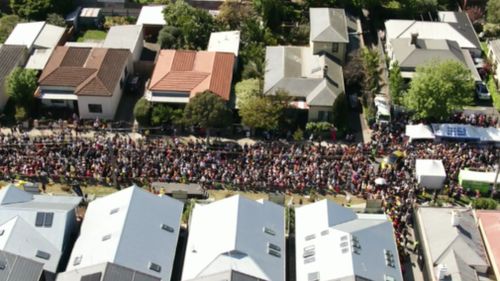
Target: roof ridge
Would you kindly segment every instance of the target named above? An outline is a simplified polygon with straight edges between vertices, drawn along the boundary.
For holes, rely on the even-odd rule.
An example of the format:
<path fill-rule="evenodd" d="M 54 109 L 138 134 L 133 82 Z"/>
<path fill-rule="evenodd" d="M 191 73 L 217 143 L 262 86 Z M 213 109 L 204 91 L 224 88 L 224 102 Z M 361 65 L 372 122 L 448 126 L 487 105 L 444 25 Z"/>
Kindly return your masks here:
<path fill-rule="evenodd" d="M 86 69 L 92 69 L 95 71 L 90 75 L 81 83 L 77 86 L 75 88 L 75 94 L 77 94 L 85 88 L 90 82 L 96 78 L 98 70 L 97 69 L 81 67 L 79 68 Z"/>

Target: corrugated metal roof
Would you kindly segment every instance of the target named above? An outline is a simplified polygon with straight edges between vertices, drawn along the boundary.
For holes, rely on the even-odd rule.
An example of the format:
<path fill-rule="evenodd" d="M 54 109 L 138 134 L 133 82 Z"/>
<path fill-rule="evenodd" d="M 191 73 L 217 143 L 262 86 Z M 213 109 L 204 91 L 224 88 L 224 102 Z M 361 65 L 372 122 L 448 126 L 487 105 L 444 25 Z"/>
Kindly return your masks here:
<path fill-rule="evenodd" d="M 348 43 L 349 41 L 345 11 L 343 9 L 321 8 L 310 8 L 309 12 L 310 16 L 310 41 L 321 42 L 329 42 Z"/>
<path fill-rule="evenodd" d="M 6 266 L 0 272 L 0 281 L 39 281 L 43 271 L 43 264 L 8 252 L 0 250 L 0 264 Z"/>

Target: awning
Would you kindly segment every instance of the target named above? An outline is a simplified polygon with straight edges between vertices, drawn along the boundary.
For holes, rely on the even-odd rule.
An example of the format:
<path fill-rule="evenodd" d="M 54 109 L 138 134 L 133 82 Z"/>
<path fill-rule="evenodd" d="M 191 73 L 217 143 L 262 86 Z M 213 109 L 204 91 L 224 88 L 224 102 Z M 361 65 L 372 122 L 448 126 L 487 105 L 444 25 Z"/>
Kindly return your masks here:
<path fill-rule="evenodd" d="M 78 100 L 78 99 L 77 95 L 71 94 L 66 94 L 48 93 L 43 93 L 40 97 L 41 99 L 52 100 Z"/>
<path fill-rule="evenodd" d="M 164 97 L 152 96 L 148 98 L 147 98 L 150 102 L 154 102 L 171 103 L 181 103 L 185 104 L 189 103 L 189 97 Z"/>

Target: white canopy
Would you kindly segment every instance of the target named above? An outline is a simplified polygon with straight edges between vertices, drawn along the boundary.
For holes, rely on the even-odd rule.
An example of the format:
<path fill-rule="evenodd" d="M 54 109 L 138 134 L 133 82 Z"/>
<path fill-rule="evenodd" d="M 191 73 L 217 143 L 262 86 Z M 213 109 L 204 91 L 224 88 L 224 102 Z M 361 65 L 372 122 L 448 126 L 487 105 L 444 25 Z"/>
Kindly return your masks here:
<path fill-rule="evenodd" d="M 406 125 L 405 131 L 405 135 L 407 135 L 410 139 L 410 143 L 412 140 L 419 139 L 434 139 L 435 137 L 430 126 L 422 124 L 412 125 Z"/>
<path fill-rule="evenodd" d="M 493 184 L 495 180 L 496 173 L 494 172 L 484 172 L 474 171 L 463 169 L 461 169 L 459 174 L 459 178 L 462 180 L 473 181 L 478 182 L 491 183 Z"/>
<path fill-rule="evenodd" d="M 443 185 L 446 178 L 446 172 L 442 160 L 428 159 L 416 159 L 415 171 L 418 182 L 421 186 L 432 189 L 440 189 Z"/>
<path fill-rule="evenodd" d="M 432 126 L 435 136 L 443 138 L 454 139 L 467 139 L 479 141 L 484 142 L 500 142 L 500 129 L 493 127 L 478 127 L 466 124 L 432 124 Z"/>

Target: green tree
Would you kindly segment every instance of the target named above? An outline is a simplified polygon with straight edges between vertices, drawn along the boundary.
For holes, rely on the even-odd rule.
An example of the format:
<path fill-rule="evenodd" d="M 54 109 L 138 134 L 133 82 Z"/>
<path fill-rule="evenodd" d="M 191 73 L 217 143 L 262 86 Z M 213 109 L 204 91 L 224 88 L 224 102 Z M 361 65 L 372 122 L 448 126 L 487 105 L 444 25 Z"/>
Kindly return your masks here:
<path fill-rule="evenodd" d="M 500 24 L 500 0 L 488 0 L 487 5 L 486 12 L 487 10 L 487 21 L 490 23 L 496 24 Z"/>
<path fill-rule="evenodd" d="M 259 96 L 262 94 L 261 91 L 260 80 L 256 79 L 257 78 L 254 78 L 250 79 L 242 80 L 235 85 L 235 92 L 237 99 L 237 103 L 238 107 L 239 107 L 246 102 L 251 99 Z"/>
<path fill-rule="evenodd" d="M 361 57 L 363 64 L 364 77 L 362 102 L 364 107 L 370 107 L 373 102 L 374 96 L 378 93 L 380 88 L 379 79 L 379 72 L 380 58 L 378 53 L 376 50 L 372 50 L 364 47 L 361 52 Z"/>
<path fill-rule="evenodd" d="M 149 125 L 150 117 L 150 103 L 144 98 L 142 98 L 138 100 L 139 101 L 135 104 L 133 112 L 134 116 L 134 117 L 141 126 L 145 126 Z"/>
<path fill-rule="evenodd" d="M 24 107 L 24 108 L 28 113 L 34 101 L 34 93 L 36 89 L 37 85 L 37 74 L 36 70 L 19 68 L 18 66 L 8 77 L 7 80 L 7 94 L 14 102 L 18 106 Z"/>
<path fill-rule="evenodd" d="M 179 28 L 172 26 L 164 26 L 160 31 L 158 37 L 158 43 L 162 49 L 182 49 L 185 45 L 184 37 L 182 36 L 182 32 Z"/>
<path fill-rule="evenodd" d="M 184 48 L 196 50 L 206 49 L 211 32 L 216 31 L 216 25 L 212 16 L 205 10 L 192 7 L 183 0 L 176 0 L 178 1 L 168 3 L 164 10 L 165 19 L 169 26 L 172 26 L 180 29 L 183 38 Z"/>
<path fill-rule="evenodd" d="M 173 111 L 174 111 L 170 106 L 163 104 L 156 104 L 152 107 L 151 118 L 151 125 L 156 126 L 166 123 L 170 123 L 173 115 Z"/>
<path fill-rule="evenodd" d="M 49 0 L 10 0 L 9 3 L 13 13 L 18 16 L 29 20 L 40 20 L 45 19 L 52 6 L 52 2 Z"/>
<path fill-rule="evenodd" d="M 349 117 L 348 102 L 346 94 L 343 92 L 338 96 L 334 102 L 333 107 L 333 123 L 337 129 L 343 131 L 347 130 Z"/>
<path fill-rule="evenodd" d="M 20 20 L 18 16 L 14 15 L 6 15 L 0 18 L 0 43 L 4 43 L 12 31 Z"/>
<path fill-rule="evenodd" d="M 283 106 L 282 106 L 274 101 L 269 97 L 265 96 L 257 96 L 247 100 L 239 106 L 239 113 L 242 119 L 242 123 L 247 126 L 253 129 L 257 128 L 267 130 L 274 130 L 279 128 L 279 122 L 283 112 Z"/>
<path fill-rule="evenodd" d="M 389 71 L 389 90 L 391 97 L 393 103 L 397 105 L 401 105 L 403 101 L 404 81 L 402 76 L 401 73 L 399 65 L 396 61 L 392 65 L 391 69 Z"/>
<path fill-rule="evenodd" d="M 236 0 L 225 0 L 219 8 L 219 13 L 216 18 L 224 28 L 231 30 L 240 30 L 242 22 L 242 19 L 256 19 L 257 14 L 255 12 L 252 5 L 249 5 L 249 3 L 243 2 Z"/>
<path fill-rule="evenodd" d="M 286 16 L 288 11 L 288 7 L 286 5 L 286 1 L 278 0 L 253 0 L 253 5 L 258 14 L 262 17 L 263 22 L 265 26 L 269 28 L 274 32 L 280 31 L 282 23 Z"/>
<path fill-rule="evenodd" d="M 418 67 L 409 89 L 403 100 L 406 107 L 410 110 L 415 112 L 414 117 L 418 119 L 425 119 L 429 118 L 439 120 L 446 118 L 453 112 L 461 109 L 465 106 L 471 103 L 473 99 L 474 83 L 469 69 L 459 62 L 449 60 L 430 63 L 424 66 Z"/>
<path fill-rule="evenodd" d="M 60 15 L 56 13 L 52 13 L 48 15 L 46 21 L 49 25 L 50 24 L 62 27 L 66 27 L 66 23 L 64 18 Z"/>
<path fill-rule="evenodd" d="M 186 125 L 199 126 L 199 127 L 208 129 L 215 128 L 220 128 L 230 124 L 231 118 L 231 112 L 223 99 L 214 93 L 208 90 L 201 93 L 196 94 L 185 107 L 184 111 L 183 120 Z"/>

